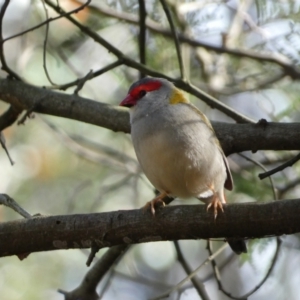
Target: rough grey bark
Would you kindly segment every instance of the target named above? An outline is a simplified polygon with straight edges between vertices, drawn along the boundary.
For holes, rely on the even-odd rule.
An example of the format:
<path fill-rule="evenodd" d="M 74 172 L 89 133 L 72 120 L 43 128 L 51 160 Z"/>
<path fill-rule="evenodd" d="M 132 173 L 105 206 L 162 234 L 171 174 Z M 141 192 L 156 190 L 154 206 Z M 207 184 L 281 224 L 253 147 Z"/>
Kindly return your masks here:
<path fill-rule="evenodd" d="M 71 119 L 99 126 L 115 131 L 130 132 L 129 117 L 127 109 L 73 95 L 65 94 L 29 85 L 18 81 L 6 80 L 0 80 L 0 99 L 14 106 L 18 110 L 31 110 L 35 112 Z M 259 122 L 256 124 L 237 124 L 213 122 L 213 126 L 225 152 L 227 155 L 238 152 L 249 150 L 255 151 L 260 150 L 300 150 L 300 141 L 299 137 L 300 127 L 300 123 L 277 123 Z"/>
<path fill-rule="evenodd" d="M 259 238 L 271 236 L 296 233 L 300 231 L 299 217 L 300 213 L 300 199 L 295 200 L 282 200 L 260 203 L 229 204 L 224 206 L 224 213 L 220 213 L 215 221 L 212 212 L 207 212 L 204 205 L 171 206 L 158 209 L 154 218 L 149 211 L 139 210 L 131 210 L 92 214 L 83 214 L 59 216 L 36 217 L 29 219 L 0 223 L 0 256 L 19 255 L 34 252 L 63 249 L 88 248 L 95 245 L 100 248 L 118 245 L 170 240 L 191 239 L 200 239 L 229 237 Z"/>

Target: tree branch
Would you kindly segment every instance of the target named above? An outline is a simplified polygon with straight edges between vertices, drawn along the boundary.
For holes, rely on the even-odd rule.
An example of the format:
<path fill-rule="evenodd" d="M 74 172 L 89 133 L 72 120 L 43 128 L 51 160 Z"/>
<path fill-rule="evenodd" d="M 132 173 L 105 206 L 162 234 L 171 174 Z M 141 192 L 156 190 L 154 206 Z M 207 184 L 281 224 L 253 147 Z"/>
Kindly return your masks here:
<path fill-rule="evenodd" d="M 261 53 L 257 53 L 256 51 L 244 49 L 237 49 L 229 48 L 222 46 L 218 46 L 194 39 L 193 39 L 179 33 L 178 38 L 181 43 L 185 43 L 191 46 L 196 47 L 202 47 L 208 50 L 213 51 L 219 54 L 223 54 L 225 53 L 236 57 L 243 58 L 249 58 L 254 60 L 268 62 L 273 63 L 279 66 L 283 69 L 285 74 L 295 79 L 300 79 L 300 73 L 296 66 L 287 59 L 275 53 L 268 53 L 265 51 Z M 96 5 L 94 4 L 90 7 L 95 7 L 98 11 L 107 16 L 117 19 L 126 21 L 131 24 L 135 25 L 139 25 L 137 16 L 133 14 L 122 12 L 115 10 L 103 5 Z M 168 29 L 162 28 L 160 24 L 150 19 L 146 19 L 146 24 L 147 28 L 152 31 L 163 35 L 164 36 L 169 38 L 173 38 L 172 32 Z"/>
<path fill-rule="evenodd" d="M 78 94 L 78 91 L 80 88 L 81 90 L 83 83 L 84 85 L 87 80 L 90 80 L 107 72 L 123 64 L 122 60 L 118 60 L 106 66 L 96 71 L 92 71 L 90 70 L 88 74 L 82 77 L 70 82 L 60 85 L 47 87 L 47 88 L 52 89 L 56 89 L 65 90 L 73 86 L 77 86 L 77 87 L 75 91 L 77 91 L 75 94 Z"/>
<path fill-rule="evenodd" d="M 55 17 L 52 17 L 48 18 L 44 21 L 34 26 L 24 30 L 18 33 L 12 35 L 3 39 L 2 43 L 20 36 L 24 35 L 29 32 L 32 31 L 33 31 L 43 26 L 59 19 L 63 18 L 67 15 L 77 14 L 87 6 L 90 4 L 91 0 L 87 0 L 85 4 L 84 2 L 81 6 L 79 6 L 72 10 L 65 13 L 63 13 Z"/>
<path fill-rule="evenodd" d="M 5 0 L 1 7 L 0 12 L 0 53 L 1 69 L 6 72 L 7 72 L 9 76 L 18 80 L 22 80 L 21 79 L 18 74 L 15 73 L 7 64 L 4 52 L 3 30 L 3 20 L 8 6 L 10 2 L 10 0 Z"/>
<path fill-rule="evenodd" d="M 139 37 L 139 49 L 140 63 L 144 65 L 146 65 L 146 25 L 145 23 L 147 15 L 145 4 L 144 0 L 139 0 L 139 30 L 140 28 Z M 145 77 L 145 74 L 142 72 L 140 72 L 140 79 Z"/>
<path fill-rule="evenodd" d="M 240 123 L 253 123 L 253 120 L 245 116 L 224 104 L 218 100 L 192 85 L 182 80 L 177 80 L 137 62 L 124 54 L 124 53 L 115 47 L 110 43 L 99 35 L 99 34 L 88 27 L 83 25 L 71 16 L 64 16 L 85 34 L 104 47 L 113 54 L 120 60 L 123 60 L 124 65 L 135 69 L 148 75 L 155 77 L 161 77 L 169 80 L 174 82 L 176 86 L 188 92 L 197 97 L 209 105 L 210 107 L 218 109 L 236 121 Z M 61 8 L 53 4 L 51 0 L 43 0 L 58 13 L 65 13 Z"/>
<path fill-rule="evenodd" d="M 180 263 L 187 275 L 191 274 L 193 270 L 192 269 L 187 262 L 182 252 L 178 241 L 174 241 L 174 244 L 177 255 L 177 259 L 179 263 Z M 205 286 L 202 281 L 201 281 L 196 277 L 194 277 L 190 279 L 192 283 L 199 295 L 202 300 L 210 300 L 210 298 L 206 290 Z"/>
<path fill-rule="evenodd" d="M 264 172 L 266 173 L 261 173 L 258 175 L 261 180 L 274 174 L 285 169 L 285 168 L 290 167 L 294 164 L 299 160 L 300 160 L 300 153 L 298 153 L 295 157 L 289 160 L 283 164 L 271 170 Z"/>
<path fill-rule="evenodd" d="M 90 248 L 93 244 L 100 248 L 109 247 L 116 245 L 142 243 L 146 242 L 189 239 L 228 238 L 259 238 L 300 232 L 300 224 L 299 220 L 300 210 L 300 199 L 284 200 L 261 203 L 224 204 L 224 213 L 219 215 L 215 222 L 212 213 L 206 211 L 206 207 L 201 205 L 169 206 L 158 210 L 155 218 L 148 212 L 141 210 L 114 211 L 102 213 L 36 217 L 31 219 L 0 223 L 0 237 L 1 243 L 0 256 L 18 255 L 24 253 L 64 249 Z"/>
<path fill-rule="evenodd" d="M 169 23 L 172 34 L 174 40 L 177 56 L 180 72 L 180 76 L 183 81 L 185 81 L 186 78 L 185 77 L 183 63 L 181 52 L 180 45 L 177 32 L 176 31 L 175 25 L 172 18 L 171 13 L 169 9 L 168 5 L 165 0 L 160 0 L 161 4 L 163 8 Z"/>
<path fill-rule="evenodd" d="M 9 80 L 0 80 L 0 99 L 12 105 L 19 110 L 31 110 L 36 112 L 75 120 L 99 126 L 115 131 L 130 133 L 129 114 L 127 109 L 112 105 L 91 100 L 75 95 L 69 95 L 48 90 L 36 87 L 22 82 Z M 260 150 L 300 150 L 300 141 L 299 137 L 300 123 L 276 123 L 260 122 L 256 124 L 236 124 L 213 122 L 213 126 L 225 152 L 227 155 L 238 152 L 250 150 L 254 152 Z"/>
<path fill-rule="evenodd" d="M 115 265 L 117 264 L 122 257 L 123 254 L 130 248 L 126 245 L 119 245 L 121 246 L 116 246 L 109 249 L 94 265 L 87 273 L 80 284 L 77 288 L 70 292 L 62 291 L 64 290 L 59 290 L 59 292 L 65 295 L 65 299 L 70 300 L 74 299 L 78 299 L 93 300 L 100 299 L 96 291 L 97 286 L 106 273 Z"/>

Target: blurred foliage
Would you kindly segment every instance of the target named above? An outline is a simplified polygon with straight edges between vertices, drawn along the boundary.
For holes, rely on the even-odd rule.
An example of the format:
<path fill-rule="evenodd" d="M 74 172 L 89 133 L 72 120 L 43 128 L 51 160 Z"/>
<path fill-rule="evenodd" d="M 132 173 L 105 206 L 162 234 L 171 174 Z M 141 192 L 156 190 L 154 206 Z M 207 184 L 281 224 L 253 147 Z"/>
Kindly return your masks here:
<path fill-rule="evenodd" d="M 37 116 L 26 121 L 25 126 L 16 124 L 4 131 L 8 147 L 16 164 L 11 168 L 4 151 L 0 151 L 0 192 L 9 194 L 30 213 L 57 214 L 85 213 L 137 208 L 153 197 L 153 189 L 139 168 L 128 136 L 74 121 L 47 116 Z M 240 14 L 236 14 L 238 7 L 247 1 L 187 1 L 168 1 L 177 27 L 187 36 L 196 40 L 221 47 L 228 42 L 233 49 L 246 49 L 258 53 L 271 53 L 298 66 L 300 59 L 300 1 L 248 1 L 248 8 Z M 185 44 L 182 48 L 183 58 L 187 79 L 197 86 L 239 111 L 255 119 L 265 118 L 270 121 L 299 122 L 299 83 L 284 75 L 275 81 L 269 80 L 281 73 L 279 66 L 267 62 L 217 53 Z M 21 263 L 16 257 L 0 258 L 0 283 L 2 299 L 63 299 L 55 290 L 59 288 L 70 290 L 77 286 L 86 272 L 85 262 L 89 252 L 76 250 L 34 253 Z M 175 250 L 171 242 L 134 245 L 117 267 L 111 284 L 102 299 L 146 299 L 162 292 L 183 278 L 184 273 L 176 258 Z M 64 18 L 50 23 L 46 51 L 46 66 L 52 80 L 57 86 L 84 76 L 91 70 L 95 71 L 114 61 L 115 57 L 104 48 L 91 40 Z M 131 57 L 138 60 L 138 24 L 130 24 L 120 19 L 102 14 L 101 7 L 108 7 L 120 13 L 129 13 L 138 18 L 138 0 L 94 0 L 89 8 L 74 16 L 83 23 L 97 31 L 102 37 Z M 224 285 L 233 295 L 242 294 L 256 285 L 266 272 L 274 251 L 274 238 L 248 242 L 249 253 L 235 258 L 229 249 L 218 258 Z M 43 67 L 43 56 L 46 27 L 44 26 L 5 42 L 4 46 L 7 63 L 28 82 L 40 86 L 51 86 Z M 299 235 L 284 237 L 284 246 L 271 279 L 250 299 L 282 299 L 283 291 L 286 299 L 298 299 L 299 283 L 293 278 L 299 278 L 295 265 L 299 264 Z M 260 181 L 257 176 L 263 170 L 235 155 L 229 159 L 235 182 L 235 191 L 226 195 L 229 202 L 264 201 L 274 199 L 268 179 Z M 79 95 L 99 101 L 117 105 L 126 94 L 129 85 L 140 76 L 137 70 L 122 66 L 86 82 Z M 4 19 L 4 37 L 10 36 L 45 21 L 45 12 L 42 1 L 14 0 L 10 4 Z M 149 30 L 147 34 L 147 65 L 156 70 L 176 78 L 180 75 L 174 43 L 172 39 Z M 194 269 L 207 257 L 206 241 L 181 241 L 181 246 L 190 266 Z M 149 18 L 163 28 L 169 29 L 169 25 L 158 0 L 146 0 L 146 7 Z M 245 154 L 265 164 L 268 170 L 281 163 L 281 158 L 288 153 L 268 151 Z M 198 275 L 204 282 L 211 299 L 228 299 L 216 288 L 210 265 L 206 266 Z M 299 177 L 299 165 L 274 175 L 275 186 L 282 188 Z M 212 110 L 198 99 L 190 98 L 213 120 L 232 121 L 220 113 Z M 191 284 L 180 295 L 172 294 L 170 299 L 199 299 Z M 0 207 L 0 221 L 14 220 L 19 217 L 7 208 Z M 77 1 L 56 1 L 68 11 L 78 5 Z M 291 198 L 299 195 L 299 185 L 295 184 L 285 195 Z M 7 105 L 0 101 L 0 114 L 7 109 Z M 49 17 L 57 16 L 51 9 L 47 8 Z M 72 93 L 76 87 L 72 87 L 65 92 Z M 106 251 L 102 249 L 98 257 Z M 2 77 L 7 75 L 1 70 Z M 216 242 L 215 247 L 223 243 Z"/>

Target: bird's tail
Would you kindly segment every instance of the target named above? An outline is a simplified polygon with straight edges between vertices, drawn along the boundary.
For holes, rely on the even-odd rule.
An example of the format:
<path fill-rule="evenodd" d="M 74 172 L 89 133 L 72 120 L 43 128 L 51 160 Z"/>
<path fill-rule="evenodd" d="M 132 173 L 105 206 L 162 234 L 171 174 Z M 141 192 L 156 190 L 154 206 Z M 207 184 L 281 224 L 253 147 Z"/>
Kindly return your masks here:
<path fill-rule="evenodd" d="M 242 239 L 228 238 L 227 241 L 229 245 L 234 252 L 239 255 L 242 253 L 247 253 L 247 249 L 245 241 Z"/>

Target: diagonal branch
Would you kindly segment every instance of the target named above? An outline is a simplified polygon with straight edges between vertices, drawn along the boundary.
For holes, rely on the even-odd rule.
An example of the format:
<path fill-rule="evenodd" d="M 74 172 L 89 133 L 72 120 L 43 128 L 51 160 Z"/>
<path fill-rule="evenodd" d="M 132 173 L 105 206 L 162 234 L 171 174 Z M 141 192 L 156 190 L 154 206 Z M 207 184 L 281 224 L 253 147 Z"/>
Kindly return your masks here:
<path fill-rule="evenodd" d="M 300 160 L 300 153 L 299 153 L 293 158 L 273 169 L 265 172 L 266 173 L 261 173 L 258 175 L 261 180 L 274 174 L 285 169 L 285 168 L 290 167 L 294 164 L 299 160 Z"/>
<path fill-rule="evenodd" d="M 185 43 L 191 46 L 196 47 L 201 47 L 214 52 L 221 54 L 225 53 L 236 57 L 243 58 L 249 58 L 261 62 L 269 62 L 274 64 L 280 67 L 284 70 L 285 75 L 291 76 L 294 79 L 300 79 L 300 72 L 296 66 L 287 59 L 273 53 L 259 53 L 251 50 L 243 49 L 237 49 L 229 48 L 222 46 L 218 46 L 207 43 L 193 39 L 179 33 L 178 38 L 181 43 Z M 107 16 L 117 19 L 122 20 L 134 25 L 139 25 L 138 19 L 135 15 L 123 12 L 119 12 L 103 5 L 99 6 L 94 6 L 98 11 Z M 146 19 L 146 25 L 149 30 L 163 35 L 167 37 L 172 38 L 172 32 L 164 28 L 162 28 L 160 24 L 153 21 L 154 20 Z"/>
<path fill-rule="evenodd" d="M 3 43 L 7 41 L 23 35 L 31 31 L 33 31 L 45 25 L 49 24 L 49 23 L 64 17 L 67 15 L 75 14 L 84 9 L 84 8 L 90 4 L 91 0 L 87 0 L 86 3 L 84 3 L 80 6 L 72 10 L 59 15 L 60 16 L 54 17 L 52 17 L 48 18 L 44 21 L 34 26 L 15 34 L 5 38 L 2 42 L 4 42 Z"/>
<path fill-rule="evenodd" d="M 6 146 L 6 141 L 4 136 L 2 132 L 0 130 L 0 144 L 1 146 L 4 150 L 12 166 L 14 165 L 14 161 L 12 159 Z"/>
<path fill-rule="evenodd" d="M 65 295 L 65 299 L 85 299 L 94 300 L 99 299 L 96 290 L 97 286 L 106 273 L 115 265 L 117 264 L 122 257 L 124 253 L 128 250 L 129 246 L 125 245 L 119 245 L 121 246 L 116 246 L 109 249 L 93 266 L 87 273 L 83 279 L 81 283 L 77 288 L 70 292 L 66 292 L 61 290 L 58 291 Z"/>
<path fill-rule="evenodd" d="M 124 64 L 135 69 L 139 70 L 139 71 L 154 77 L 161 77 L 175 82 L 178 87 L 194 95 L 199 98 L 210 106 L 210 107 L 215 108 L 234 119 L 237 123 L 253 123 L 253 121 L 249 118 L 229 107 L 213 97 L 191 85 L 182 80 L 176 80 L 162 73 L 156 71 L 144 65 L 139 63 L 125 55 L 118 49 L 108 42 L 97 33 L 88 27 L 83 25 L 70 15 L 65 17 L 76 26 L 84 33 L 91 38 L 96 42 L 100 44 L 116 56 L 121 60 L 123 60 Z M 49 0 L 43 0 L 58 13 L 65 13 L 61 8 L 55 5 Z"/>
<path fill-rule="evenodd" d="M 192 269 L 188 264 L 182 252 L 178 241 L 174 241 L 174 244 L 177 255 L 177 259 L 180 263 L 185 271 L 187 275 L 191 274 L 193 270 Z M 190 279 L 192 283 L 202 300 L 210 300 L 210 298 L 207 292 L 204 284 L 198 278 L 194 277 Z"/>
<path fill-rule="evenodd" d="M 181 78 L 184 82 L 185 79 L 183 63 L 181 53 L 179 41 L 175 26 L 172 18 L 171 13 L 167 4 L 165 0 L 160 0 L 162 6 L 164 10 L 169 23 L 170 27 L 173 37 L 176 49 L 177 56 L 180 72 Z"/>
<path fill-rule="evenodd" d="M 31 218 L 32 216 L 26 211 L 12 198 L 6 194 L 0 194 L 0 204 L 10 208 L 25 218 Z"/>
<path fill-rule="evenodd" d="M 104 67 L 96 71 L 88 73 L 88 77 L 86 74 L 84 77 L 76 79 L 76 80 L 60 85 L 48 87 L 50 89 L 56 89 L 65 90 L 75 85 L 80 86 L 88 80 L 90 80 L 107 72 L 123 64 L 124 63 L 120 60 L 116 60 L 115 62 L 111 63 Z"/>
<path fill-rule="evenodd" d="M 227 246 L 227 244 L 226 244 L 221 247 L 214 253 L 211 255 L 199 266 L 184 279 L 177 284 L 169 290 L 161 295 L 157 297 L 149 299 L 150 300 L 157 300 L 164 299 L 169 296 L 170 296 L 171 293 L 177 290 L 182 287 L 185 283 L 193 278 L 199 271 L 202 268 L 206 265 L 211 261 L 213 260 L 225 250 Z"/>

